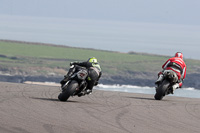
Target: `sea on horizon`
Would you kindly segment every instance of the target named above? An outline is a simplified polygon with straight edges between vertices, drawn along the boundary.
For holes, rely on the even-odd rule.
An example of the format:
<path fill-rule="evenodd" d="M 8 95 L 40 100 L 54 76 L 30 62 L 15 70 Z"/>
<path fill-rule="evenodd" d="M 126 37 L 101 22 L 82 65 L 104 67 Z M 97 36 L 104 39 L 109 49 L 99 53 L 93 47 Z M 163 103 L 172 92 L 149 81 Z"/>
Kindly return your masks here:
<path fill-rule="evenodd" d="M 129 85 L 116 85 L 118 84 L 111 85 L 99 84 L 99 85 L 94 87 L 94 89 L 98 90 L 111 91 L 123 92 L 130 93 L 135 93 L 150 94 L 154 95 L 155 93 L 155 89 L 154 87 L 150 87 L 146 86 L 145 87 Z M 185 88 L 177 89 L 174 93 L 173 95 L 171 94 L 167 96 L 170 96 L 184 97 L 191 98 L 200 98 L 200 90 L 198 89 L 193 88 L 189 87 L 191 88 Z M 60 84 L 53 82 L 36 82 L 26 81 L 25 84 L 35 84 L 42 85 L 55 86 L 59 88 L 57 89 L 61 91 Z"/>

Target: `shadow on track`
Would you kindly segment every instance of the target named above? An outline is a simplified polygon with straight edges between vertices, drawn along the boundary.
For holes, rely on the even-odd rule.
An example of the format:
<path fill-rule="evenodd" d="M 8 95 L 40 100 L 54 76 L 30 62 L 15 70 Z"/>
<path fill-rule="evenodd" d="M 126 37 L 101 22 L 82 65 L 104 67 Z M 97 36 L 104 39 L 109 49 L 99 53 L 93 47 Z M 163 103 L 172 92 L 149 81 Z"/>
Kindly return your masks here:
<path fill-rule="evenodd" d="M 49 98 L 45 98 L 33 97 L 29 97 L 32 99 L 42 100 L 47 101 L 52 101 L 63 102 L 57 99 Z M 65 102 L 74 102 L 74 103 L 79 101 L 72 101 L 68 100 L 68 101 Z"/>
<path fill-rule="evenodd" d="M 138 97 L 126 97 L 129 98 L 137 99 L 146 100 L 156 100 L 154 98 L 150 98 Z"/>

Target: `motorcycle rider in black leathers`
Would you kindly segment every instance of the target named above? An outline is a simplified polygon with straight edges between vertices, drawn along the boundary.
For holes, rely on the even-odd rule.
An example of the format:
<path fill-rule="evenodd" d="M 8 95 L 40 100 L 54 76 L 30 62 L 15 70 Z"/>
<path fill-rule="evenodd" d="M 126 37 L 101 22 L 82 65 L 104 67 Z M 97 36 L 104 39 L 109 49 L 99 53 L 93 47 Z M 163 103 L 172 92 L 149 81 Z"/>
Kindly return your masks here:
<path fill-rule="evenodd" d="M 65 75 L 63 80 L 59 82 L 62 84 L 60 85 L 64 85 L 69 79 L 75 71 L 81 67 L 85 67 L 88 71 L 88 78 L 86 80 L 88 84 L 87 87 L 86 92 L 81 95 L 89 94 L 91 93 L 94 86 L 98 85 L 98 82 L 102 74 L 100 65 L 95 57 L 91 57 L 93 58 L 89 58 L 87 61 L 83 62 L 72 62 L 71 61 L 70 66 L 74 65 L 77 67 L 72 68 L 71 67 L 66 75 Z"/>

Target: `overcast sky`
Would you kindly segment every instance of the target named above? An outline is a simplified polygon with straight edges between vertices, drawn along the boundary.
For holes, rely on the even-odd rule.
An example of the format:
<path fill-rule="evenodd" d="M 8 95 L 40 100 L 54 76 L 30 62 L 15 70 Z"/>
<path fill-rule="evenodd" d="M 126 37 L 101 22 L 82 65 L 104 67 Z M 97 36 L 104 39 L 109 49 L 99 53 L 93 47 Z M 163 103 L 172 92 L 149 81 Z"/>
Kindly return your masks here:
<path fill-rule="evenodd" d="M 180 51 L 184 53 L 185 57 L 189 58 L 200 59 L 200 0 L 0 0 L 0 39 L 17 40 L 23 41 L 38 42 L 58 44 L 76 47 L 80 47 L 100 49 L 115 51 L 126 52 L 133 51 L 138 52 L 153 53 L 163 55 L 174 55 L 175 51 Z"/>
<path fill-rule="evenodd" d="M 200 0 L 0 0 L 0 14 L 5 15 L 16 15 L 31 16 L 50 17 L 73 18 L 93 19 L 106 20 L 128 21 L 139 22 L 165 23 L 172 24 L 200 25 Z"/>

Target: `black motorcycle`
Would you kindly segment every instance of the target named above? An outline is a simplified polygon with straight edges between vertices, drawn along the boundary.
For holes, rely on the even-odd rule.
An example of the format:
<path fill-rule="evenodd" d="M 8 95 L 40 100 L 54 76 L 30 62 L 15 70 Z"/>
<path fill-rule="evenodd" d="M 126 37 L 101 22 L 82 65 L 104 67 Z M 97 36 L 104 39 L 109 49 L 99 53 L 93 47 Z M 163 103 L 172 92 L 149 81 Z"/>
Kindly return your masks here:
<path fill-rule="evenodd" d="M 85 94 L 87 86 L 86 78 L 88 77 L 88 72 L 86 68 L 80 67 L 82 68 L 80 68 L 71 75 L 69 79 L 65 84 L 61 86 L 62 92 L 58 95 L 58 99 L 61 101 L 67 101 L 70 96 L 81 96 Z M 77 67 L 73 65 L 72 64 L 71 68 Z"/>
<path fill-rule="evenodd" d="M 156 87 L 156 94 L 154 96 L 155 99 L 158 100 L 162 100 L 164 96 L 169 94 L 173 94 L 173 90 L 172 86 L 178 81 L 178 77 L 176 73 L 174 71 L 170 70 L 165 70 L 163 73 L 163 77 L 164 77 L 162 81 L 158 84 L 158 87 Z"/>

